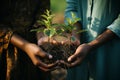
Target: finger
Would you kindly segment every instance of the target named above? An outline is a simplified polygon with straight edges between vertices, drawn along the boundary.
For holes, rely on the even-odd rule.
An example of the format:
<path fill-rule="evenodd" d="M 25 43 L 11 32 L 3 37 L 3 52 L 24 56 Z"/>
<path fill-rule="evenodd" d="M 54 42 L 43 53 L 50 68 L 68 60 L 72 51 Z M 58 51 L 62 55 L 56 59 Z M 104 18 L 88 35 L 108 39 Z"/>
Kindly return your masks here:
<path fill-rule="evenodd" d="M 43 37 L 42 39 L 41 37 L 38 41 L 38 44 L 39 46 L 44 44 L 48 42 L 48 37 Z"/>
<path fill-rule="evenodd" d="M 83 59 L 83 57 L 79 58 L 78 56 L 77 58 L 74 62 L 70 63 L 68 63 L 62 60 L 60 62 L 69 68 L 72 67 L 79 65 L 82 61 Z"/>
<path fill-rule="evenodd" d="M 47 64 L 49 65 L 42 63 L 38 66 L 41 70 L 42 70 L 46 72 L 49 71 L 55 70 L 57 67 L 54 66 L 57 66 L 57 63 L 51 64 Z"/>
<path fill-rule="evenodd" d="M 56 62 L 49 64 L 47 64 L 46 68 L 51 68 L 57 66 L 59 63 L 58 59 Z"/>
<path fill-rule="evenodd" d="M 38 68 L 39 68 L 44 71 L 46 72 L 50 71 L 50 69 L 44 68 L 39 66 Z"/>
<path fill-rule="evenodd" d="M 78 57 L 78 54 L 74 53 L 73 55 L 68 58 L 68 62 L 72 62 L 74 60 Z"/>
<path fill-rule="evenodd" d="M 60 62 L 63 66 L 64 64 L 64 67 L 68 68 L 72 65 L 71 64 L 62 60 L 60 60 Z"/>
<path fill-rule="evenodd" d="M 51 39 L 50 43 L 54 45 L 57 45 L 58 43 L 56 40 L 52 39 Z"/>
<path fill-rule="evenodd" d="M 65 42 L 63 41 L 61 41 L 62 46 Z"/>
<path fill-rule="evenodd" d="M 46 69 L 50 69 L 56 66 L 57 66 L 58 62 L 57 60 L 55 63 L 47 64 L 39 60 L 39 61 L 36 66 Z"/>
<path fill-rule="evenodd" d="M 80 41 L 78 40 L 74 40 L 76 41 L 72 41 L 73 46 L 74 45 L 78 45 L 76 46 L 80 45 Z"/>
<path fill-rule="evenodd" d="M 39 67 L 41 66 L 37 67 L 46 72 L 49 72 L 59 68 L 58 66 L 57 66 L 53 68 L 47 69 L 49 68 Z"/>
<path fill-rule="evenodd" d="M 39 46 L 43 44 L 43 38 L 41 38 L 38 40 L 38 44 Z"/>
<path fill-rule="evenodd" d="M 80 41 L 75 41 L 74 45 L 78 45 L 76 46 L 80 45 Z"/>
<path fill-rule="evenodd" d="M 49 71 L 51 67 L 53 67 L 57 65 L 57 62 L 53 64 L 50 64 L 48 65 L 41 61 L 40 58 L 35 57 L 37 56 L 32 56 L 31 58 L 34 65 L 38 67 L 42 70 L 45 71 Z"/>
<path fill-rule="evenodd" d="M 67 40 L 65 41 L 61 41 L 62 46 L 63 45 L 65 44 L 69 44 L 71 43 Z"/>
<path fill-rule="evenodd" d="M 36 55 L 36 56 L 44 58 L 52 59 L 53 56 L 48 53 L 44 52 L 41 48 L 40 50 Z"/>
<path fill-rule="evenodd" d="M 83 57 L 77 57 L 77 58 L 74 62 L 70 63 L 70 66 L 68 67 L 73 67 L 81 63 L 83 59 Z"/>
<path fill-rule="evenodd" d="M 77 58 L 77 59 L 70 63 L 63 61 L 64 60 L 60 61 L 60 62 L 69 68 L 72 67 L 76 66 L 82 62 L 83 58 Z"/>

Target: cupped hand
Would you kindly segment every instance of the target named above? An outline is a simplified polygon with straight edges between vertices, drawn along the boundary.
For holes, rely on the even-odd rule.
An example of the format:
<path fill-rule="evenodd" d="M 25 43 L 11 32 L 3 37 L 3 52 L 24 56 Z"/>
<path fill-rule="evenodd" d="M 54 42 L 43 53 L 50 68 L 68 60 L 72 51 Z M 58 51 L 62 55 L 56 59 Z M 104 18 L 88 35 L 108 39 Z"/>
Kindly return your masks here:
<path fill-rule="evenodd" d="M 64 45 L 65 44 L 72 45 L 76 45 L 76 46 L 80 45 L 80 40 L 76 37 L 67 33 L 62 36 L 58 36 L 54 37 L 54 41 L 55 39 L 57 43 Z"/>
<path fill-rule="evenodd" d="M 72 38 L 76 39 L 71 41 L 73 45 L 77 45 L 76 46 L 80 45 L 80 39 L 76 38 L 78 37 L 73 36 L 70 38 L 74 37 Z"/>
<path fill-rule="evenodd" d="M 81 63 L 89 52 L 90 52 L 91 48 L 91 46 L 85 43 L 83 44 L 82 44 L 79 46 L 78 47 L 73 55 L 72 55 L 68 58 L 68 62 L 66 62 L 62 60 L 60 61 L 62 65 L 63 64 L 66 65 L 68 67 L 73 67 Z"/>
<path fill-rule="evenodd" d="M 52 38 L 49 38 L 46 36 L 41 37 L 38 41 L 38 45 L 41 46 L 47 43 L 52 43 L 54 45 L 58 44 L 63 45 L 69 44 L 70 45 L 75 45 L 77 47 L 79 44 L 80 46 L 80 40 L 79 39 L 75 37 L 75 40 L 71 41 L 70 40 L 70 35 L 68 34 L 67 33 L 66 37 L 60 36 L 56 36 Z M 68 63 L 62 60 L 59 60 L 59 64 L 56 63 L 58 63 L 57 60 L 55 64 L 60 65 L 58 64 L 62 65 L 62 64 L 66 66 L 67 67 L 71 67 L 75 65 L 77 62 L 78 64 L 79 58 L 79 56 L 76 61 L 73 63 L 69 62 L 71 63 Z M 70 44 L 70 42 L 71 42 L 71 43 Z M 72 62 L 73 62 L 73 61 L 72 60 Z"/>
<path fill-rule="evenodd" d="M 41 59 L 46 58 L 50 59 L 53 57 L 51 55 L 45 52 L 39 47 L 35 44 L 30 43 L 25 46 L 26 50 L 25 48 L 26 52 L 31 59 L 34 65 L 38 67 L 44 71 L 49 71 L 55 69 L 56 65 L 57 67 L 58 61 L 54 62 L 56 63 L 47 64 L 41 61 Z"/>
<path fill-rule="evenodd" d="M 48 36 L 45 36 L 41 37 L 38 41 L 38 45 L 41 46 L 39 45 L 44 45 L 46 43 L 57 44 L 56 40 L 52 39 L 54 38 L 49 38 Z"/>

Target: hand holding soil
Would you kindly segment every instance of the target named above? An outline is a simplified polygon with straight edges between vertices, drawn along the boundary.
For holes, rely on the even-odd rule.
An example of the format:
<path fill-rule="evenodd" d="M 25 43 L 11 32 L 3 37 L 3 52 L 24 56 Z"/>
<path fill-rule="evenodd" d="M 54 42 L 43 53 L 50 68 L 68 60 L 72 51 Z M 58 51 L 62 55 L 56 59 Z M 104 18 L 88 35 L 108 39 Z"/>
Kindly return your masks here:
<path fill-rule="evenodd" d="M 53 56 L 53 58 L 51 60 L 45 59 L 42 61 L 48 64 L 51 63 L 55 63 L 53 62 L 60 61 L 57 63 L 59 64 L 57 65 L 65 68 L 70 67 L 71 64 L 70 63 L 69 64 L 67 60 L 69 56 L 70 56 L 74 53 L 76 49 L 79 44 L 79 41 L 71 41 L 69 38 L 70 38 L 70 35 L 68 34 L 67 33 L 66 37 L 62 36 L 55 36 L 50 39 L 49 40 L 48 42 L 48 38 L 49 37 L 45 36 L 39 39 L 38 43 L 42 49 Z M 78 45 L 74 45 L 77 43 L 75 42 L 78 42 Z"/>

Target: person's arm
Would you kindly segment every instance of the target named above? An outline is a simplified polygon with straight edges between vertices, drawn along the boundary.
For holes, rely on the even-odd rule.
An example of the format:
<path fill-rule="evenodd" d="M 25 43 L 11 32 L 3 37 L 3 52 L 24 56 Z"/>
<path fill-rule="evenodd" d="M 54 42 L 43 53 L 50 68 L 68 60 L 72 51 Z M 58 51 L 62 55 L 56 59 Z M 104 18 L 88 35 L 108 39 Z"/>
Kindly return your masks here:
<path fill-rule="evenodd" d="M 87 43 L 93 47 L 93 48 L 101 45 L 102 44 L 103 44 L 108 41 L 114 38 L 115 35 L 119 37 L 120 37 L 120 13 L 118 17 L 111 25 L 110 25 L 106 28 L 109 30 L 107 30 L 102 34 L 99 36 L 94 40 L 89 43 Z"/>
<path fill-rule="evenodd" d="M 68 67 L 72 67 L 77 65 L 81 63 L 88 53 L 89 53 L 96 48 L 97 48 L 101 45 L 102 45 L 108 41 L 114 38 L 115 37 L 116 37 L 115 33 L 114 33 L 110 30 L 109 29 L 107 30 L 100 35 L 94 40 L 88 43 L 84 43 L 80 45 L 79 45 L 74 54 L 68 58 L 68 62 L 72 62 L 69 64 L 68 64 L 63 61 L 62 62 L 62 63 L 67 65 Z"/>
<path fill-rule="evenodd" d="M 110 30 L 109 29 L 107 30 L 96 38 L 96 39 L 88 43 L 89 46 L 91 46 L 91 50 L 92 49 L 96 48 L 103 44 L 112 39 L 114 39 L 115 35 L 116 37 L 115 33 L 114 33 Z"/>
<path fill-rule="evenodd" d="M 45 58 L 49 58 L 49 59 L 53 57 L 50 55 L 49 55 L 43 51 L 40 47 L 35 44 L 29 42 L 25 40 L 19 36 L 15 34 L 13 34 L 11 38 L 11 43 L 22 50 L 25 51 L 32 61 L 34 65 L 45 71 L 49 71 L 50 69 L 56 65 L 57 65 L 57 62 L 53 64 L 46 64 L 41 61 L 38 57 Z"/>
<path fill-rule="evenodd" d="M 112 24 L 108 26 L 106 31 L 105 31 L 101 34 L 94 40 L 88 43 L 81 44 L 76 50 L 76 51 L 73 55 L 68 58 L 68 61 L 71 62 L 72 62 L 69 66 L 74 66 L 81 63 L 82 61 L 86 56 L 86 55 L 96 48 L 97 48 L 107 42 L 115 38 L 115 37 L 119 37 L 120 39 L 120 14 L 118 17 Z M 71 61 L 76 60 L 74 62 Z"/>

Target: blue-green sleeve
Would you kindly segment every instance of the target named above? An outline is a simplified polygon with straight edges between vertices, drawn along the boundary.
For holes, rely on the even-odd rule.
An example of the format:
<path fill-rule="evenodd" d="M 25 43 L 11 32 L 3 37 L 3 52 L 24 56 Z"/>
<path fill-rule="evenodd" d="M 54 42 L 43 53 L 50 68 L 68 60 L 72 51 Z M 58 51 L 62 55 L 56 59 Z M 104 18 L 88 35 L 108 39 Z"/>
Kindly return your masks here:
<path fill-rule="evenodd" d="M 78 16 L 78 9 L 77 0 L 66 0 L 67 6 L 66 5 L 65 16 L 65 23 L 67 23 L 66 20 L 66 18 L 71 18 L 71 12 L 73 12 L 76 16 L 77 18 Z"/>
<path fill-rule="evenodd" d="M 119 38 L 120 36 L 120 13 L 118 17 L 111 25 L 110 24 L 107 28 L 109 29 L 115 33 Z"/>

